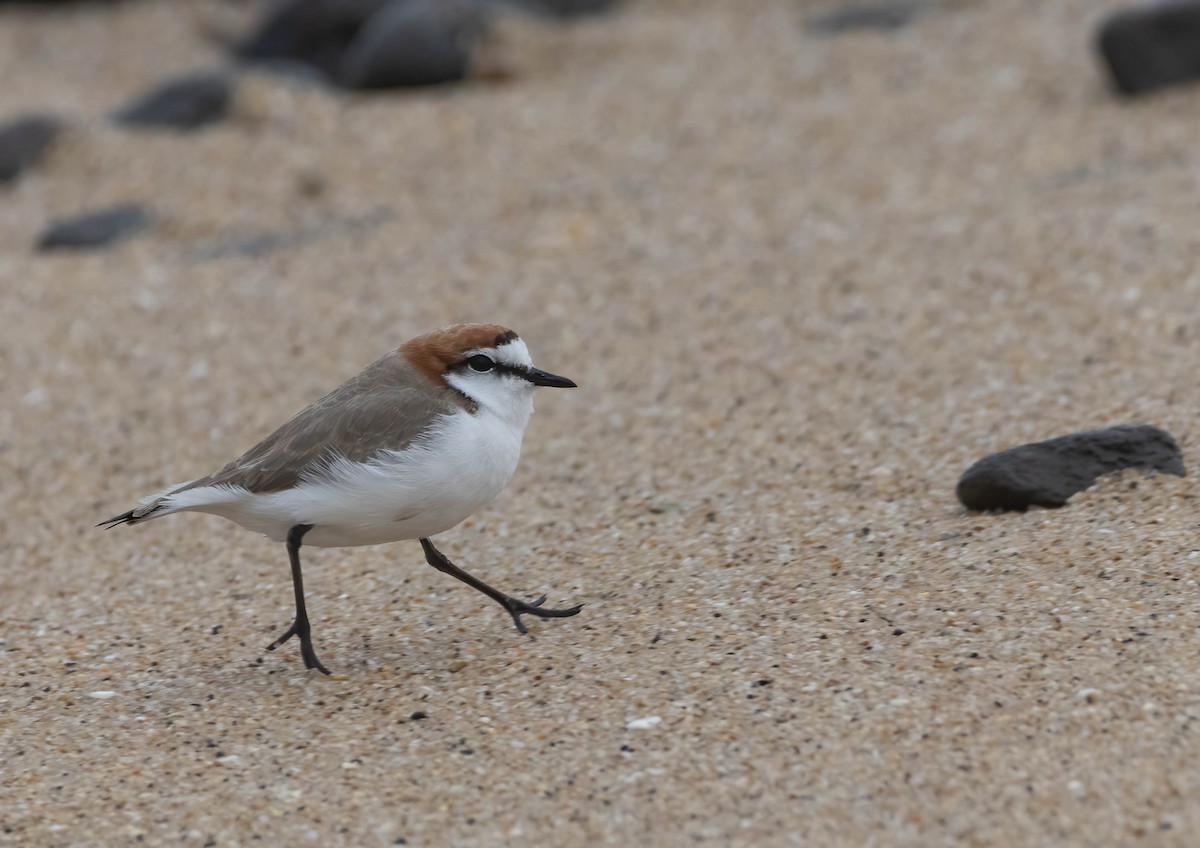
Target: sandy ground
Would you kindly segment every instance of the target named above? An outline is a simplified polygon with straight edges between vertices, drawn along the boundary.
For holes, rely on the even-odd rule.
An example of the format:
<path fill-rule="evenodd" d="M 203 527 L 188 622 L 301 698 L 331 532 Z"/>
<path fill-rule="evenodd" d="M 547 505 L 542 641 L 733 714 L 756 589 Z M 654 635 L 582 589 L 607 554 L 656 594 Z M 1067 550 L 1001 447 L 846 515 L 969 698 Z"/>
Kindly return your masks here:
<path fill-rule="evenodd" d="M 1195 478 L 1111 478 L 1058 511 L 968 515 L 952 494 L 960 471 L 988 451 L 1107 423 L 1150 422 L 1172 431 L 1195 467 L 1200 234 L 1195 123 L 1200 88 L 1126 104 L 1110 98 L 1088 50 L 1091 27 L 1114 2 L 985 0 L 950 3 L 897 34 L 818 39 L 803 30 L 817 3 L 645 2 L 613 17 L 561 30 L 510 22 L 500 34 L 514 78 L 443 91 L 350 98 L 263 76 L 245 78 L 232 119 L 195 137 L 136 135 L 107 126 L 102 115 L 165 75 L 213 65 L 219 52 L 198 33 L 202 4 L 132 3 L 43 15 L 5 9 L 0 18 L 3 113 L 57 109 L 78 123 L 41 169 L 0 197 L 0 648 L 0 843 L 38 845 L 1189 845 L 1200 826 L 1200 643 L 1194 565 L 1199 555 Z M 285 550 L 217 518 L 187 515 L 105 533 L 91 526 L 159 487 L 209 471 L 404 338 L 456 320 L 498 321 L 519 329 L 542 367 L 576 378 L 580 390 L 542 393 L 513 485 L 495 504 L 440 539 L 449 556 L 509 592 L 587 606 L 576 619 L 533 622 L 526 638 L 488 600 L 425 566 L 417 544 L 306 552 L 308 594 L 319 652 L 336 677 L 305 673 L 295 648 L 264 652 L 292 615 Z M 30 247 L 47 218 L 128 199 L 154 203 L 162 222 L 152 233 L 95 255 L 40 257 Z M 237 246 L 270 235 L 278 249 L 244 257 Z"/>

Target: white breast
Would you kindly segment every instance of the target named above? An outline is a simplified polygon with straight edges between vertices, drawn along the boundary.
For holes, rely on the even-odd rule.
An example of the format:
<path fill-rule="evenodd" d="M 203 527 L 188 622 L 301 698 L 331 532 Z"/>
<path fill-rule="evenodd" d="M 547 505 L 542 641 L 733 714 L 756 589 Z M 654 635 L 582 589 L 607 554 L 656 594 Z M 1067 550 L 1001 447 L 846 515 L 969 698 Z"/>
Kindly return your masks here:
<path fill-rule="evenodd" d="M 506 420 L 482 409 L 476 413 L 458 412 L 441 418 L 426 435 L 401 451 L 385 451 L 365 464 L 338 458 L 326 469 L 313 474 L 292 489 L 263 494 L 226 489 L 210 503 L 198 504 L 189 508 L 216 513 L 278 541 L 284 541 L 290 528 L 301 523 L 313 525 L 303 544 L 328 547 L 369 545 L 432 536 L 455 526 L 490 501 L 506 486 L 518 464 L 525 421 Z M 194 490 L 198 501 L 218 494 Z"/>

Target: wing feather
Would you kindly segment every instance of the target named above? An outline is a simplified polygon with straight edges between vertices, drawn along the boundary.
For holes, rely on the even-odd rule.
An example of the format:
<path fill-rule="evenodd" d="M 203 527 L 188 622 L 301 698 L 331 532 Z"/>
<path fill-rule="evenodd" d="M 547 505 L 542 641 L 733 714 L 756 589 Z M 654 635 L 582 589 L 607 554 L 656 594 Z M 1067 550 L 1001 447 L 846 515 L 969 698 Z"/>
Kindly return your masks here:
<path fill-rule="evenodd" d="M 174 490 L 171 494 L 205 486 L 229 485 L 243 487 L 254 493 L 268 493 L 296 486 L 306 474 L 318 473 L 338 456 L 362 463 L 385 450 L 401 450 L 421 435 L 435 417 L 470 408 L 466 399 L 449 387 L 436 386 L 393 351 L 285 422 L 280 428 L 219 471 Z"/>

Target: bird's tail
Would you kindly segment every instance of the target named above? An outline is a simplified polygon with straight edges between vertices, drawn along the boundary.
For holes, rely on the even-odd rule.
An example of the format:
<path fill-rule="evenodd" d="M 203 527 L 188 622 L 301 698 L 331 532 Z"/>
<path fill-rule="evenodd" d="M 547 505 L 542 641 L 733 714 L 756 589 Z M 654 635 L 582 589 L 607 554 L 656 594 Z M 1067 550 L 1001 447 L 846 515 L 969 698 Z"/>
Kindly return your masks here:
<path fill-rule="evenodd" d="M 147 510 L 142 506 L 101 522 L 94 526 L 108 529 L 123 524 L 134 524 L 155 517 L 155 513 L 162 508 L 163 504 L 160 503 Z"/>
<path fill-rule="evenodd" d="M 94 526 L 109 529 L 119 525 L 140 523 L 176 511 L 172 506 L 170 495 L 190 484 L 184 483 L 155 494 L 143 499 L 139 506 L 122 514 L 101 522 Z"/>

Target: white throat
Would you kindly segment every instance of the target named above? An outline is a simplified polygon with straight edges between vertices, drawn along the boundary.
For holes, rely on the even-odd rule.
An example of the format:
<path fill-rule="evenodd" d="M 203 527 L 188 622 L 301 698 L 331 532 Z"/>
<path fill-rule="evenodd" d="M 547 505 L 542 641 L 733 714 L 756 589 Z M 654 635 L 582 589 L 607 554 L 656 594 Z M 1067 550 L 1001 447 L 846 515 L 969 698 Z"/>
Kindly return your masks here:
<path fill-rule="evenodd" d="M 499 369 L 481 373 L 465 368 L 446 373 L 446 382 L 478 405 L 479 414 L 494 417 L 521 433 L 525 430 L 533 410 L 533 395 L 537 387 L 521 377 Z M 524 340 L 517 339 L 497 348 L 483 349 L 466 354 L 482 353 L 492 358 L 499 364 L 521 368 L 529 368 L 533 364 Z"/>

